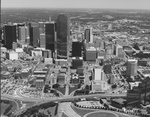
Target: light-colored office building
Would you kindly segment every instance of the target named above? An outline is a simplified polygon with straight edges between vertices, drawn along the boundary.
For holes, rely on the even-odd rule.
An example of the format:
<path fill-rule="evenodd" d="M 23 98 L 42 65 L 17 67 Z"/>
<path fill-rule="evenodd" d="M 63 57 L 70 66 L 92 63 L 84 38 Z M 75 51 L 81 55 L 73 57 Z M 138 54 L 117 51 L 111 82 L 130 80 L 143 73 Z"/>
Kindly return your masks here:
<path fill-rule="evenodd" d="M 137 74 L 137 60 L 131 59 L 127 61 L 127 67 L 126 72 L 126 76 L 131 77 L 138 75 Z"/>

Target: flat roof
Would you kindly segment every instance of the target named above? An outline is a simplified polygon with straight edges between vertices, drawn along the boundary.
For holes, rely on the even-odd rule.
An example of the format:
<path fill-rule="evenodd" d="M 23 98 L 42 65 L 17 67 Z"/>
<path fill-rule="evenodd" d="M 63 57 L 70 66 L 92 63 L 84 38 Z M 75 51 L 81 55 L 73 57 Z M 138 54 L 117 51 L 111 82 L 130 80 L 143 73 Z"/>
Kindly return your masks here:
<path fill-rule="evenodd" d="M 123 104 L 124 100 L 125 102 L 126 100 L 122 98 L 118 98 L 116 99 L 111 99 L 114 101 L 120 104 Z"/>

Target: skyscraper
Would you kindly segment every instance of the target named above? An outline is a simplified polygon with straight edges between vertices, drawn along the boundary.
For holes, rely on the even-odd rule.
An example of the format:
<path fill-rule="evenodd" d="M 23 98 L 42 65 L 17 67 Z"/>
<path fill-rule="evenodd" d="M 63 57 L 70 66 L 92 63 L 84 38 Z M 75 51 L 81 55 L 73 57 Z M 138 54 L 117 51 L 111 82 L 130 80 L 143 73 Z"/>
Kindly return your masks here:
<path fill-rule="evenodd" d="M 45 28 L 46 42 L 46 49 L 49 49 L 53 51 L 55 50 L 55 40 L 56 36 L 55 32 L 56 34 L 55 27 L 56 29 L 55 22 L 50 22 L 45 24 Z"/>
<path fill-rule="evenodd" d="M 70 33 L 69 20 L 67 16 L 63 14 L 60 14 L 57 18 L 57 27 L 56 25 L 57 29 L 57 45 L 56 43 L 57 56 L 58 60 L 59 58 L 62 59 L 67 59 L 68 57 L 68 42 L 70 37 Z"/>
<path fill-rule="evenodd" d="M 28 27 L 29 31 L 28 29 L 29 33 L 28 31 L 30 37 L 30 33 L 31 27 L 39 27 L 39 24 L 36 22 L 30 22 L 28 23 Z"/>
<path fill-rule="evenodd" d="M 31 26 L 30 31 L 30 45 L 34 47 L 38 47 L 39 43 L 40 35 L 39 31 L 39 27 L 33 26 Z"/>
<path fill-rule="evenodd" d="M 45 38 L 45 34 L 40 34 L 40 40 L 39 45 L 41 48 L 45 48 L 46 43 Z"/>
<path fill-rule="evenodd" d="M 117 44 L 115 47 L 115 53 L 117 57 L 123 58 L 124 56 L 123 47 Z"/>
<path fill-rule="evenodd" d="M 81 42 L 75 41 L 77 42 L 72 42 L 72 56 L 75 57 L 81 57 Z"/>
<path fill-rule="evenodd" d="M 21 27 L 18 27 L 18 39 L 22 41 L 25 41 L 26 40 L 28 35 L 28 31 L 27 27 L 23 26 L 19 26 Z"/>
<path fill-rule="evenodd" d="M 39 30 L 40 34 L 46 33 L 45 32 L 45 22 L 38 22 L 39 26 Z"/>
<path fill-rule="evenodd" d="M 92 28 L 87 29 L 85 30 L 85 34 L 83 35 L 85 35 L 86 43 L 93 43 L 93 39 Z"/>
<path fill-rule="evenodd" d="M 16 26 L 17 25 L 7 25 L 5 26 L 4 27 L 4 43 L 6 44 L 4 44 L 7 49 L 12 49 L 12 45 L 14 41 L 15 43 L 17 40 Z"/>
<path fill-rule="evenodd" d="M 131 60 L 133 59 L 129 60 L 128 61 L 127 63 L 126 76 L 131 77 L 137 75 L 137 60 Z"/>

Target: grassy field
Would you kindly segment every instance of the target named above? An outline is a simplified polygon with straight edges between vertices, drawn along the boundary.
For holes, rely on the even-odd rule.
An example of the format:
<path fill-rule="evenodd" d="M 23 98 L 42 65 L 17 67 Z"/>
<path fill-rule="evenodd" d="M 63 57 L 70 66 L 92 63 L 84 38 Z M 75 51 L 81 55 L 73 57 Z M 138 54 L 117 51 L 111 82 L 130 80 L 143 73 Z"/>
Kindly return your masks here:
<path fill-rule="evenodd" d="M 0 111 L 0 115 L 6 115 L 8 114 L 15 111 L 17 109 L 17 106 L 15 102 L 6 100 L 7 102 L 5 102 L 5 100 L 1 100 L 1 111 Z M 8 109 L 10 107 L 10 109 Z M 11 106 L 11 107 L 10 106 Z M 8 109 L 8 110 L 7 109 Z"/>
<path fill-rule="evenodd" d="M 88 113 L 96 111 L 99 111 L 97 110 L 83 109 L 81 107 L 81 109 L 77 107 L 73 106 L 72 105 L 72 109 L 82 117 Z M 136 117 L 133 115 L 124 115 L 124 114 L 112 111 L 112 112 L 116 113 L 119 117 Z M 94 115 L 96 116 L 87 116 L 90 117 L 103 117 L 103 114 L 102 116 L 98 116 Z M 110 117 L 109 116 L 106 116 L 106 117 Z M 110 116 L 111 117 L 112 117 L 114 116 Z M 108 112 L 108 114 L 109 114 L 109 113 Z M 104 117 L 105 117 L 105 116 L 104 116 Z"/>
<path fill-rule="evenodd" d="M 69 87 L 69 94 L 78 89 L 77 85 L 76 87 Z"/>
<path fill-rule="evenodd" d="M 60 87 L 58 88 L 55 89 L 59 91 L 63 94 L 65 94 L 65 88 L 63 87 Z"/>
<path fill-rule="evenodd" d="M 104 112 L 96 112 L 98 113 L 93 113 L 88 115 L 87 117 L 117 117 L 115 115 L 110 113 Z"/>
<path fill-rule="evenodd" d="M 63 117 L 69 117 L 67 115 L 63 113 L 62 116 Z"/>
<path fill-rule="evenodd" d="M 9 104 L 6 104 L 2 102 L 1 104 L 1 108 L 0 115 L 4 115 L 3 114 L 5 111 L 7 107 L 8 109 Z"/>
<path fill-rule="evenodd" d="M 47 103 L 36 106 L 29 108 L 23 113 L 19 115 L 19 117 L 34 116 L 41 117 L 46 116 L 53 117 L 57 117 L 57 111 L 58 107 L 57 104 L 56 104 L 52 102 L 53 103 L 50 102 L 49 104 Z"/>

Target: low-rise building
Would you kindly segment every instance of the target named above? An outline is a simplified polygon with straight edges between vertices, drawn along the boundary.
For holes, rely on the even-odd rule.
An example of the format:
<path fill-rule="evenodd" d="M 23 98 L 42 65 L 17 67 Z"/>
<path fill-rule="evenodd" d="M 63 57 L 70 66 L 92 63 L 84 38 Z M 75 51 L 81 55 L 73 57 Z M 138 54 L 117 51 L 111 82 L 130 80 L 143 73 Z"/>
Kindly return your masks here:
<path fill-rule="evenodd" d="M 42 79 L 36 79 L 35 84 L 36 88 L 43 88 L 44 84 L 44 80 Z"/>
<path fill-rule="evenodd" d="M 77 69 L 78 67 L 82 67 L 83 63 L 83 58 L 79 57 L 81 58 L 72 58 L 72 65 L 73 69 Z"/>
<path fill-rule="evenodd" d="M 10 52 L 6 52 L 6 58 L 10 60 L 18 60 L 19 56 L 18 53 L 17 53 L 13 51 L 8 51 Z"/>
<path fill-rule="evenodd" d="M 15 52 L 20 53 L 18 52 L 23 52 L 23 48 L 17 48 L 16 47 Z"/>
<path fill-rule="evenodd" d="M 96 61 L 97 56 L 97 52 L 95 48 L 93 47 L 89 47 L 91 48 L 86 48 L 85 53 L 85 60 L 88 61 Z"/>
<path fill-rule="evenodd" d="M 114 98 L 116 99 L 112 99 L 111 102 L 112 106 L 122 109 L 124 106 L 125 108 L 125 104 L 126 100 L 122 98 Z"/>
<path fill-rule="evenodd" d="M 104 81 L 92 81 L 92 91 L 105 91 L 108 87 L 107 88 L 107 83 Z"/>
<path fill-rule="evenodd" d="M 66 67 L 68 64 L 67 60 L 65 59 L 55 59 L 55 63 L 56 65 L 60 65 L 62 67 Z"/>

